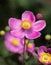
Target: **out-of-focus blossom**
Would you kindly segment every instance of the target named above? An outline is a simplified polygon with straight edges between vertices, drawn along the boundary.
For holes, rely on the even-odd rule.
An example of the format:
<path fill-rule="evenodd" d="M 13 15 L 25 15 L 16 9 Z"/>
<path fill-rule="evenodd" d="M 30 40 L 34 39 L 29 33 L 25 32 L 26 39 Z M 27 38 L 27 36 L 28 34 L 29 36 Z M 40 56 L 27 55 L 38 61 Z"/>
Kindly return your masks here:
<path fill-rule="evenodd" d="M 50 40 L 51 39 L 51 35 L 49 34 L 48 33 L 45 37 L 46 40 Z"/>
<path fill-rule="evenodd" d="M 6 33 L 5 37 L 5 41 L 4 42 L 7 49 L 12 52 L 22 54 L 23 52 L 23 48 L 24 48 L 22 44 L 23 44 L 23 40 L 22 39 L 13 37 L 10 33 Z"/>
<path fill-rule="evenodd" d="M 11 34 L 15 36 L 16 37 L 20 37 L 21 38 L 25 37 L 29 39 L 35 39 L 39 37 L 40 37 L 41 33 L 38 31 L 40 31 L 45 28 L 46 24 L 45 20 L 39 20 L 35 22 L 35 18 L 34 14 L 30 11 L 27 11 L 23 12 L 21 19 L 22 20 L 14 18 L 10 18 L 8 22 L 9 22 L 9 25 L 11 29 Z"/>
<path fill-rule="evenodd" d="M 35 51 L 35 47 L 34 43 L 26 43 L 25 50 L 26 51 L 30 53 L 34 56 L 36 54 Z"/>
<path fill-rule="evenodd" d="M 47 48 L 44 46 L 40 46 L 38 49 L 38 58 L 41 63 L 46 64 L 51 64 L 51 48 Z"/>
<path fill-rule="evenodd" d="M 1 36 L 5 35 L 5 31 L 3 30 L 1 30 L 0 33 L 0 35 L 3 35 Z"/>
<path fill-rule="evenodd" d="M 10 31 L 10 27 L 8 26 L 6 26 L 5 29 L 6 31 Z"/>
<path fill-rule="evenodd" d="M 28 39 L 26 39 L 23 45 L 24 47 L 24 51 L 27 52 L 28 52 L 34 56 L 36 54 L 35 51 L 35 44 L 34 43 L 30 43 Z"/>
<path fill-rule="evenodd" d="M 33 56 L 35 54 L 35 50 L 34 52 L 35 47 L 33 43 L 32 43 L 25 42 L 24 44 L 24 39 L 12 36 L 10 33 L 6 33 L 5 37 L 5 41 L 4 42 L 7 49 L 12 52 L 21 54 L 25 52 L 28 52 L 32 54 Z"/>
<path fill-rule="evenodd" d="M 43 17 L 44 16 L 40 13 L 39 12 L 36 16 L 37 19 L 42 19 Z"/>

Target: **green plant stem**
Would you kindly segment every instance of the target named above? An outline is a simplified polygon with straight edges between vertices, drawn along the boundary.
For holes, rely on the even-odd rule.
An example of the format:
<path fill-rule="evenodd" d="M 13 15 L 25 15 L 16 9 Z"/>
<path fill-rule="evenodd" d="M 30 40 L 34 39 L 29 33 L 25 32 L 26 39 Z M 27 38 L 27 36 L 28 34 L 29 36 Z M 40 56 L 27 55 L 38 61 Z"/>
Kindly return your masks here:
<path fill-rule="evenodd" d="M 23 65 L 25 65 L 24 53 L 25 49 L 25 42 L 26 38 L 24 36 L 24 45 L 23 52 L 23 56 L 24 62 L 23 60 Z"/>

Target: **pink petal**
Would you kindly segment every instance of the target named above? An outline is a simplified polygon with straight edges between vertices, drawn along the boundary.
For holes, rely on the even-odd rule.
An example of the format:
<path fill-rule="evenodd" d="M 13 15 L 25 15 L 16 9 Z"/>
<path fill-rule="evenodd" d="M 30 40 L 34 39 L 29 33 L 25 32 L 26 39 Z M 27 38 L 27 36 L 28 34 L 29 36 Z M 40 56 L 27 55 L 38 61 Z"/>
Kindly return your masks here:
<path fill-rule="evenodd" d="M 14 18 L 10 18 L 8 22 L 9 25 L 11 29 L 16 29 L 20 28 L 20 26 L 21 20 Z"/>
<path fill-rule="evenodd" d="M 23 38 L 24 36 L 24 32 L 21 31 L 23 30 L 16 31 L 18 30 L 13 30 L 12 32 L 11 30 L 11 35 L 15 36 L 16 37 Z"/>
<path fill-rule="evenodd" d="M 32 48 L 28 48 L 27 46 L 27 51 L 33 55 L 35 53 L 34 49 L 35 51 L 35 47 L 34 43 L 30 43 L 32 44 Z"/>
<path fill-rule="evenodd" d="M 10 40 L 14 37 L 12 36 L 10 36 L 12 35 L 8 32 L 7 32 L 4 37 L 5 40 L 10 41 L 12 41 Z"/>
<path fill-rule="evenodd" d="M 16 39 L 20 40 L 21 39 L 17 37 L 17 38 L 13 36 L 8 32 L 5 34 L 5 40 L 9 41 L 10 42 L 13 38 Z M 21 40 L 24 41 L 24 39 Z"/>
<path fill-rule="evenodd" d="M 33 24 L 33 27 L 34 31 L 40 31 L 45 28 L 46 24 L 45 20 L 40 20 L 38 21 Z"/>
<path fill-rule="evenodd" d="M 29 39 L 35 39 L 39 37 L 40 37 L 41 33 L 39 32 L 34 32 L 36 31 L 29 33 L 31 34 L 26 34 L 26 37 Z"/>
<path fill-rule="evenodd" d="M 45 46 L 41 46 L 37 49 L 39 50 L 37 51 L 39 56 L 40 56 L 42 52 L 47 51 L 47 48 Z"/>
<path fill-rule="evenodd" d="M 19 46 L 13 46 L 9 41 L 5 40 L 5 42 L 4 42 L 7 49 L 12 52 L 15 53 L 17 53 L 22 54 L 23 52 L 23 47 L 21 43 L 20 44 Z M 20 52 L 20 50 L 21 50 L 21 51 Z"/>
<path fill-rule="evenodd" d="M 30 11 L 27 11 L 23 12 L 22 16 L 22 20 L 30 20 L 31 22 L 35 22 L 35 18 L 34 14 Z"/>

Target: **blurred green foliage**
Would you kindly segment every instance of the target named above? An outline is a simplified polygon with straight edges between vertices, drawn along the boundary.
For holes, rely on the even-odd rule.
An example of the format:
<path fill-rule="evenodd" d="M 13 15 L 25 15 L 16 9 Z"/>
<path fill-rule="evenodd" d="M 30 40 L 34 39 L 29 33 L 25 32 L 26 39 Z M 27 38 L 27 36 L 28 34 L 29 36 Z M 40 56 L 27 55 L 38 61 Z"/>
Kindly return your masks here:
<path fill-rule="evenodd" d="M 35 17 L 37 13 L 42 13 L 43 16 L 43 19 L 45 19 L 46 20 L 47 25 L 46 28 L 41 32 L 42 33 L 42 36 L 41 37 L 35 40 L 35 42 L 37 46 L 43 45 L 42 44 L 45 44 L 46 42 L 44 38 L 45 37 L 45 34 L 51 34 L 51 0 L 0 0 L 0 30 L 5 30 L 5 26 L 7 26 L 8 25 L 8 20 L 11 17 L 21 18 L 21 15 L 25 10 L 29 10 L 32 11 L 35 14 Z M 17 56 L 19 57 L 19 55 L 16 54 L 14 54 L 10 52 L 5 47 L 4 42 L 3 40 L 5 40 L 3 39 L 3 36 L 0 36 L 0 65 L 20 65 L 21 63 L 19 61 L 17 61 Z M 26 61 L 27 64 L 26 65 L 29 65 L 30 64 L 31 65 L 31 63 L 33 63 L 32 65 L 36 64 L 35 65 L 38 65 L 39 64 L 39 65 L 43 65 L 39 63 L 38 61 L 35 61 L 35 59 L 37 60 L 36 58 L 32 58 L 32 56 L 30 57 L 29 61 Z M 34 60 L 33 59 L 34 59 Z M 34 63 L 35 62 L 35 63 Z"/>

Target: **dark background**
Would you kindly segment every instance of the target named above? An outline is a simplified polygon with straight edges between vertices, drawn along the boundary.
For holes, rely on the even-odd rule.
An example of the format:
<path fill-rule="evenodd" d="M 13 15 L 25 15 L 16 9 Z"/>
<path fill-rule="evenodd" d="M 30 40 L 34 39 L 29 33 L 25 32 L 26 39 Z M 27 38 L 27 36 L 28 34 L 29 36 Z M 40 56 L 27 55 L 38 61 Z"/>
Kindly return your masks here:
<path fill-rule="evenodd" d="M 40 46 L 40 45 L 46 45 L 46 43 L 47 41 L 45 40 L 45 36 L 46 34 L 51 34 L 51 0 L 0 0 L 0 30 L 5 30 L 5 26 L 7 26 L 8 25 L 8 20 L 10 17 L 21 18 L 21 15 L 23 12 L 27 10 L 32 11 L 35 14 L 35 17 L 37 13 L 42 13 L 43 17 L 44 20 L 46 20 L 47 25 L 45 29 L 41 31 L 42 34 L 41 37 L 35 40 L 36 46 Z M 16 54 L 14 54 L 8 51 L 7 51 L 7 49 L 5 48 L 5 45 L 4 45 L 4 37 L 0 35 L 0 65 L 17 65 L 16 61 L 18 62 L 19 65 L 19 62 L 17 60 L 15 61 L 15 59 L 14 59 L 15 58 L 15 55 L 16 57 L 19 55 L 16 56 Z M 14 57 L 13 59 L 12 57 Z M 11 57 L 10 56 L 11 56 Z M 11 58 L 11 59 L 10 59 Z"/>

